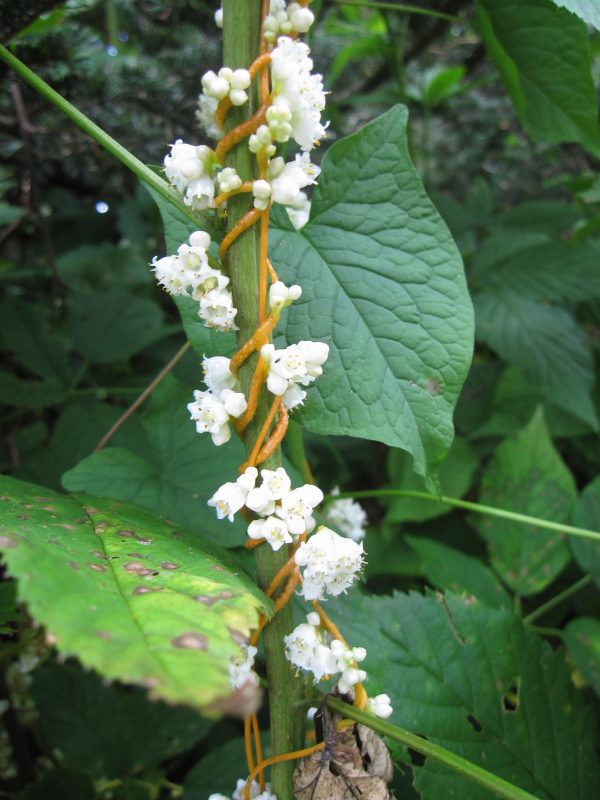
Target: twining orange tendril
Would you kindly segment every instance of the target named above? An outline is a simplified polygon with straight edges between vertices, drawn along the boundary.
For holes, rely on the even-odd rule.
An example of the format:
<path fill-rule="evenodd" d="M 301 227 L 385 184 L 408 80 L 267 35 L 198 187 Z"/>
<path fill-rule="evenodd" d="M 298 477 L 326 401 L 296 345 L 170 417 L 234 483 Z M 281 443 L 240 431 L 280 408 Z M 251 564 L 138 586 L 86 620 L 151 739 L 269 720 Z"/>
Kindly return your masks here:
<path fill-rule="evenodd" d="M 281 397 L 276 397 L 272 404 L 267 416 L 259 432 L 254 444 L 251 452 L 246 461 L 240 467 L 241 474 L 249 467 L 255 465 L 262 446 L 281 404 Z"/>
<path fill-rule="evenodd" d="M 216 123 L 221 130 L 223 130 L 225 118 L 233 106 L 231 101 L 228 96 L 220 101 L 215 112 L 215 119 Z"/>
<path fill-rule="evenodd" d="M 260 770 L 277 763 L 303 758 L 311 755 L 324 749 L 326 743 L 323 741 L 318 744 L 299 750 L 279 755 L 273 756 L 261 762 L 249 775 L 244 790 L 244 800 L 250 800 L 250 790 L 253 781 Z"/>
<path fill-rule="evenodd" d="M 258 209 L 253 208 L 242 217 L 230 231 L 226 235 L 223 239 L 219 248 L 219 256 L 222 262 L 224 262 L 227 252 L 235 240 L 246 230 L 257 221 L 261 213 Z"/>
<path fill-rule="evenodd" d="M 262 71 L 267 71 L 263 68 L 265 68 L 270 64 L 271 60 L 271 53 L 264 52 L 256 58 L 249 68 L 250 76 L 252 80 L 260 70 L 262 75 Z M 262 101 L 265 98 L 261 98 Z"/>
<path fill-rule="evenodd" d="M 260 349 L 268 340 L 270 334 L 278 320 L 278 316 L 272 315 L 267 318 L 263 324 L 258 327 L 254 333 L 241 347 L 233 356 L 230 363 L 230 370 L 235 376 L 239 368 L 250 355 L 256 350 Z"/>
<path fill-rule="evenodd" d="M 268 211 L 261 216 L 260 243 L 259 278 L 259 321 L 261 325 L 266 321 L 267 280 L 268 270 L 268 237 L 269 215 Z"/>
<path fill-rule="evenodd" d="M 279 412 L 279 419 L 269 438 L 259 452 L 254 465 L 262 463 L 274 452 L 281 443 L 287 430 L 289 422 L 288 413 L 287 409 L 282 405 Z"/>
<path fill-rule="evenodd" d="M 347 643 L 337 627 L 325 612 L 320 604 L 317 600 L 313 600 L 312 604 L 318 613 L 320 618 L 321 623 L 331 635 L 335 639 L 339 640 L 347 647 L 348 647 Z"/>
<path fill-rule="evenodd" d="M 278 276 L 270 260 L 270 259 L 267 258 L 267 267 L 268 269 L 271 282 L 274 283 L 278 281 Z"/>
<path fill-rule="evenodd" d="M 253 549 L 262 544 L 265 540 L 264 538 L 260 538 L 258 539 L 249 539 L 245 542 L 244 547 L 247 549 Z"/>
<path fill-rule="evenodd" d="M 252 773 L 255 767 L 254 763 L 254 759 L 252 751 L 251 724 L 251 717 L 246 717 L 244 720 L 244 731 L 245 753 L 249 773 Z"/>
<path fill-rule="evenodd" d="M 249 640 L 250 646 L 256 646 L 261 633 L 269 622 L 287 603 L 293 594 L 296 588 L 301 581 L 301 578 L 298 567 L 295 566 L 282 592 L 276 600 L 274 606 L 273 613 L 269 619 L 261 614 L 259 617 L 258 625 L 256 629 L 252 634 Z"/>
<path fill-rule="evenodd" d="M 290 558 L 276 574 L 264 592 L 268 597 L 272 597 L 272 596 L 278 587 L 280 583 L 295 567 L 295 563 L 294 554 Z"/>
<path fill-rule="evenodd" d="M 234 190 L 230 192 L 223 192 L 217 195 L 214 199 L 214 206 L 217 207 L 225 202 L 230 198 L 241 193 L 248 193 L 252 191 L 253 181 L 245 181 L 239 188 Z"/>
<path fill-rule="evenodd" d="M 254 747 L 256 755 L 256 760 L 259 765 L 263 760 L 262 746 L 260 736 L 260 731 L 258 721 L 256 714 L 252 714 L 250 718 L 252 731 L 254 739 Z M 263 792 L 266 784 L 265 779 L 264 770 L 259 767 L 259 772 L 258 774 L 260 791 Z"/>
<path fill-rule="evenodd" d="M 265 362 L 260 357 L 249 388 L 246 411 L 236 420 L 235 425 L 236 432 L 241 435 L 253 418 L 255 414 L 262 385 L 266 379 L 267 369 Z"/>
<path fill-rule="evenodd" d="M 227 153 L 237 144 L 247 137 L 254 133 L 260 126 L 266 122 L 266 113 L 269 106 L 268 102 L 262 104 L 254 115 L 244 122 L 235 127 L 221 138 L 215 150 L 215 155 L 219 163 L 223 164 Z"/>

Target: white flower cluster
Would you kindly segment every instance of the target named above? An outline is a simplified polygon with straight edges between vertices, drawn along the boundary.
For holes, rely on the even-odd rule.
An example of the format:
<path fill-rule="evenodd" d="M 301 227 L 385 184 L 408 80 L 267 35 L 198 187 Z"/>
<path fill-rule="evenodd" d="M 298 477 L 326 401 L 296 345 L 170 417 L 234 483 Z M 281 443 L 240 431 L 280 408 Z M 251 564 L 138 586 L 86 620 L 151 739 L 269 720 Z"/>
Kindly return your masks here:
<path fill-rule="evenodd" d="M 247 403 L 245 396 L 239 389 L 239 383 L 230 370 L 230 359 L 223 357 L 204 358 L 203 365 L 205 375 L 204 380 L 208 388 L 208 391 L 194 390 L 194 402 L 188 404 L 187 408 L 190 413 L 191 419 L 195 422 L 197 433 L 210 433 L 214 444 L 218 446 L 227 442 L 231 437 L 231 432 L 229 426 L 230 418 L 238 418 L 246 411 Z"/>
<path fill-rule="evenodd" d="M 360 647 L 349 648 L 339 639 L 327 640 L 326 635 L 322 630 L 319 614 L 313 611 L 306 616 L 307 622 L 299 625 L 284 639 L 287 659 L 295 666 L 313 674 L 315 683 L 338 674 L 337 687 L 342 694 L 348 694 L 354 686 L 365 681 L 368 673 L 358 666 L 367 656 L 366 648 Z M 367 709 L 377 716 L 387 719 L 392 713 L 389 695 L 379 695 L 367 701 Z"/>
<path fill-rule="evenodd" d="M 285 163 L 282 157 L 271 159 L 267 171 L 268 180 L 260 179 L 253 182 L 254 206 L 261 210 L 266 209 L 273 201 L 295 210 L 303 210 L 309 201 L 306 193 L 300 190 L 315 183 L 320 171 L 319 167 L 311 163 L 308 153 L 296 154 L 294 162 Z"/>
<path fill-rule="evenodd" d="M 276 41 L 279 35 L 284 34 L 288 35 L 292 33 L 307 33 L 314 21 L 314 15 L 309 9 L 296 2 L 292 2 L 286 7 L 286 0 L 271 0 L 269 13 L 265 18 L 263 25 L 263 31 L 266 41 L 272 44 Z"/>
<path fill-rule="evenodd" d="M 295 561 L 297 565 L 304 568 L 302 593 L 306 600 L 323 599 L 325 594 L 336 596 L 346 591 L 353 583 L 363 564 L 363 547 L 350 539 L 340 536 L 329 528 L 321 526 L 318 531 L 299 547 L 295 554 Z"/>
<path fill-rule="evenodd" d="M 257 648 L 249 645 L 242 645 L 242 654 L 237 658 L 232 658 L 229 665 L 229 675 L 231 684 L 234 689 L 239 689 L 243 686 L 249 683 L 257 687 L 259 683 L 259 677 L 253 669 Z"/>
<path fill-rule="evenodd" d="M 307 341 L 301 341 L 278 351 L 272 344 L 264 345 L 261 349 L 261 355 L 268 366 L 267 388 L 272 394 L 282 397 L 283 405 L 290 410 L 303 402 L 307 394 L 300 386 L 307 386 L 323 373 L 322 366 L 328 358 L 329 347 L 326 343 Z"/>
<path fill-rule="evenodd" d="M 236 329 L 234 320 L 238 310 L 233 305 L 232 295 L 228 288 L 229 280 L 220 270 L 210 267 L 207 253 L 211 240 L 208 232 L 196 231 L 189 236 L 189 244 L 181 244 L 176 255 L 153 259 L 152 267 L 158 282 L 170 295 L 190 296 L 199 302 L 199 315 L 206 326 L 221 331 Z"/>
<path fill-rule="evenodd" d="M 261 793 L 258 782 L 253 781 L 250 788 L 250 800 L 277 800 L 277 796 L 270 791 L 270 783 L 266 782 L 265 791 Z M 208 800 L 244 800 L 244 792 L 246 783 L 246 779 L 238 779 L 236 788 L 231 797 L 223 795 L 219 793 L 214 793 L 209 796 Z"/>
<path fill-rule="evenodd" d="M 245 69 L 239 69 L 233 70 L 227 67 L 222 67 L 216 75 L 213 71 L 206 72 L 201 79 L 204 94 L 219 101 L 228 96 L 233 106 L 242 106 L 248 99 L 248 95 L 245 90 L 250 86 L 251 80 L 249 71 Z"/>
<path fill-rule="evenodd" d="M 184 143 L 180 138 L 171 147 L 171 152 L 164 159 L 165 174 L 170 182 L 183 194 L 185 203 L 195 209 L 203 209 L 212 207 L 215 193 L 214 179 L 218 166 L 215 155 L 212 149 L 205 145 L 193 145 Z"/>
<path fill-rule="evenodd" d="M 344 535 L 357 542 L 363 541 L 366 532 L 367 518 L 367 514 L 359 503 L 349 498 L 344 498 L 332 502 L 327 505 L 323 512 L 324 519 Z M 334 495 L 339 494 L 339 487 L 335 487 L 330 494 Z"/>
<path fill-rule="evenodd" d="M 253 539 L 263 538 L 269 543 L 273 550 L 277 550 L 285 544 L 293 542 L 293 537 L 314 529 L 315 522 L 311 512 L 323 501 L 323 493 L 318 487 L 308 484 L 296 489 L 291 489 L 291 480 L 283 466 L 275 470 L 261 469 L 261 484 L 257 487 L 258 470 L 254 467 L 249 467 L 236 481 L 226 483 L 218 489 L 207 504 L 215 508 L 219 519 L 227 518 L 232 522 L 236 513 L 244 506 L 260 517 L 248 525 L 248 536 Z"/>

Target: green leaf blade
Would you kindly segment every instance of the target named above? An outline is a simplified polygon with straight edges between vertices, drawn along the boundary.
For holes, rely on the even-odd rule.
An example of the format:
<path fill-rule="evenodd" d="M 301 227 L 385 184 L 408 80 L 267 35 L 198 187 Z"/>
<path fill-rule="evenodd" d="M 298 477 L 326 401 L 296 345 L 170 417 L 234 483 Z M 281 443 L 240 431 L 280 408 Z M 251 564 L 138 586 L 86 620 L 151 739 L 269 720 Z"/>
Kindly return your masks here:
<path fill-rule="evenodd" d="M 408 155 L 405 134 L 407 111 L 398 105 L 354 135 L 332 146 L 323 161 L 323 170 L 314 194 L 311 220 L 300 232 L 293 231 L 279 214 L 271 238 L 271 258 L 285 281 L 302 283 L 303 297 L 286 312 L 285 340 L 320 339 L 330 343 L 330 355 L 323 376 L 309 390 L 307 401 L 299 416 L 306 427 L 318 433 L 348 434 L 382 441 L 412 453 L 417 473 L 431 478 L 453 439 L 451 413 L 469 365 L 472 351 L 472 310 L 458 253 L 446 227 L 428 199 Z"/>
<path fill-rule="evenodd" d="M 247 637 L 261 609 L 269 612 L 271 605 L 261 592 L 223 556 L 193 535 L 132 505 L 90 496 L 69 497 L 9 478 L 1 479 L 3 498 L 0 541 L 10 572 L 19 579 L 19 597 L 27 603 L 34 618 L 46 626 L 51 639 L 64 654 L 75 656 L 107 677 L 141 684 L 166 701 L 192 705 L 210 716 L 223 711 L 232 693 L 227 674 L 229 658 L 240 654 L 240 643 Z"/>

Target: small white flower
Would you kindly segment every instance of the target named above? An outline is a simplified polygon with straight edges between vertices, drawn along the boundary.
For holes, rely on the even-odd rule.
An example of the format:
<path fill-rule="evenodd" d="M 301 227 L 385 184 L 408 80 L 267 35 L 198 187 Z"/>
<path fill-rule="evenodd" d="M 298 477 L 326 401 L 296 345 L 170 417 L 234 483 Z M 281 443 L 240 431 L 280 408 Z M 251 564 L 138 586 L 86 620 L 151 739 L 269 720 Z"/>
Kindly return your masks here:
<path fill-rule="evenodd" d="M 260 210 L 264 210 L 269 207 L 272 190 L 270 183 L 262 178 L 253 182 L 252 188 L 254 199 L 254 207 Z"/>
<path fill-rule="evenodd" d="M 259 683 L 259 677 L 253 669 L 257 648 L 253 646 L 242 645 L 242 653 L 236 658 L 232 658 L 229 664 L 229 673 L 231 685 L 235 689 L 239 689 L 247 683 L 257 686 Z"/>
<path fill-rule="evenodd" d="M 222 403 L 209 392 L 196 391 L 194 393 L 194 402 L 187 405 L 188 410 L 192 419 L 196 424 L 197 433 L 210 432 L 214 444 L 218 446 L 229 441 L 231 434 L 229 427 L 229 415 Z"/>
<path fill-rule="evenodd" d="M 222 133 L 215 120 L 215 114 L 218 104 L 218 100 L 200 92 L 198 99 L 198 106 L 195 113 L 197 122 L 210 138 L 215 139 L 219 139 Z"/>
<path fill-rule="evenodd" d="M 236 392 L 226 389 L 221 392 L 220 399 L 224 406 L 230 417 L 238 418 L 247 410 L 247 402 L 244 394 L 240 392 Z"/>
<path fill-rule="evenodd" d="M 205 145 L 196 146 L 185 143 L 180 138 L 171 147 L 171 152 L 164 159 L 165 173 L 168 179 L 180 192 L 185 193 L 184 201 L 189 205 L 199 205 L 204 208 L 211 204 L 214 194 L 214 184 L 211 176 L 217 163 L 214 152 Z"/>
<path fill-rule="evenodd" d="M 313 673 L 315 682 L 321 680 L 324 676 L 335 674 L 337 670 L 337 661 L 330 649 L 322 642 L 318 632 L 317 626 L 309 622 L 300 624 L 288 635 L 284 637 L 286 657 L 293 665 Z"/>
<path fill-rule="evenodd" d="M 276 504 L 270 497 L 265 488 L 261 486 L 253 489 L 249 494 L 246 503 L 248 508 L 258 514 L 264 516 L 270 516 L 275 510 Z"/>
<path fill-rule="evenodd" d="M 213 357 L 204 357 L 202 364 L 204 375 L 204 381 L 208 389 L 218 397 L 226 390 L 232 390 L 234 391 L 239 389 L 239 383 L 236 377 L 230 370 L 230 359 L 222 356 L 217 356 Z"/>
<path fill-rule="evenodd" d="M 222 485 L 209 500 L 207 504 L 216 509 L 218 519 L 223 519 L 226 517 L 232 522 L 235 514 L 244 506 L 248 493 L 254 486 L 258 473 L 255 467 L 248 467 L 240 477 L 234 482 L 228 482 Z"/>
<path fill-rule="evenodd" d="M 269 287 L 269 304 L 272 311 L 276 313 L 280 313 L 285 308 L 300 297 L 302 293 L 302 288 L 298 285 L 293 285 L 287 288 L 282 281 L 277 281 Z"/>
<path fill-rule="evenodd" d="M 299 535 L 305 532 L 307 523 L 307 519 L 311 516 L 313 509 L 321 503 L 323 499 L 323 492 L 317 487 L 306 483 L 305 485 L 294 490 L 282 498 L 280 506 L 277 508 L 276 513 L 285 523 L 290 532 L 295 535 Z"/>
<path fill-rule="evenodd" d="M 217 27 L 222 29 L 223 27 L 223 8 L 219 7 L 215 12 L 214 16 L 214 20 Z"/>
<path fill-rule="evenodd" d="M 324 510 L 323 514 L 327 522 L 343 534 L 353 540 L 359 542 L 363 540 L 365 536 L 367 521 L 367 514 L 359 503 L 349 498 L 332 501 Z M 330 494 L 334 495 L 339 494 L 339 487 L 335 487 Z"/>
<path fill-rule="evenodd" d="M 386 694 L 380 694 L 367 700 L 366 710 L 381 718 L 386 719 L 393 713 L 390 697 Z"/>
<path fill-rule="evenodd" d="M 342 673 L 337 683 L 338 690 L 343 694 L 347 694 L 356 684 L 361 683 L 366 679 L 367 675 L 365 671 L 352 667 L 347 667 Z"/>
<path fill-rule="evenodd" d="M 288 529 L 286 524 L 280 519 L 274 516 L 270 516 L 265 519 L 256 520 L 252 521 L 248 527 L 248 534 L 251 539 L 255 539 L 264 538 L 271 546 L 274 551 L 278 550 L 285 544 L 291 543 L 293 540 Z"/>
<path fill-rule="evenodd" d="M 275 470 L 261 469 L 262 487 L 266 492 L 270 500 L 279 501 L 291 491 L 291 480 L 286 471 L 282 466 Z"/>
<path fill-rule="evenodd" d="M 311 209 L 311 202 L 305 192 L 300 192 L 300 196 L 298 199 L 297 204 L 293 207 L 290 206 L 286 207 L 287 214 L 295 229 L 298 230 L 304 227 L 308 223 Z"/>
<path fill-rule="evenodd" d="M 219 191 L 223 193 L 228 193 L 239 189 L 242 184 L 242 180 L 234 168 L 227 167 L 218 173 L 217 178 L 217 182 L 219 187 Z"/>
<path fill-rule="evenodd" d="M 291 3 L 286 10 L 291 23 L 293 31 L 300 33 L 306 33 L 312 25 L 314 21 L 314 16 L 310 9 L 297 3 Z"/>
<path fill-rule="evenodd" d="M 237 330 L 234 321 L 237 311 L 233 304 L 232 294 L 226 290 L 217 288 L 208 292 L 200 301 L 199 317 L 204 320 L 207 327 L 212 327 L 220 331 Z"/>
<path fill-rule="evenodd" d="M 363 550 L 362 545 L 339 535 L 325 527 L 321 527 L 308 541 L 301 544 L 295 555 L 295 561 L 298 566 L 304 567 L 302 593 L 306 600 L 322 599 L 326 593 L 336 596 L 344 592 L 352 585 L 363 564 Z M 353 659 L 358 660 L 354 654 Z"/>
<path fill-rule="evenodd" d="M 293 162 L 284 163 L 282 158 L 273 159 L 269 165 L 268 176 L 271 180 L 273 201 L 287 206 L 303 208 L 306 195 L 300 190 L 315 183 L 320 172 L 320 168 L 311 163 L 308 153 L 297 154 Z"/>

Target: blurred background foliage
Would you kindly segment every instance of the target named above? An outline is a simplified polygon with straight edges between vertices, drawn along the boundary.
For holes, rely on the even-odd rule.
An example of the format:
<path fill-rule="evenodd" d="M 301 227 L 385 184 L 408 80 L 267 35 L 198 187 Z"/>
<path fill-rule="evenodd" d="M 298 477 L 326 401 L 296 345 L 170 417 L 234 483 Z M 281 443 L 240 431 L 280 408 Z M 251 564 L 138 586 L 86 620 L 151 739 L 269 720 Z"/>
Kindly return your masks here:
<path fill-rule="evenodd" d="M 478 32 L 473 5 L 467 0 L 414 0 L 413 5 L 439 14 L 401 13 L 390 3 L 315 1 L 318 22 L 308 39 L 328 90 L 329 135 L 317 158 L 334 142 L 400 101 L 409 107 L 411 153 L 427 188 L 461 248 L 476 309 L 478 337 L 473 366 L 455 414 L 457 439 L 441 471 L 444 494 L 598 529 L 600 505 L 597 368 L 600 339 L 600 180 L 597 158 L 579 145 L 534 141 L 526 134 Z M 109 429 L 185 342 L 176 308 L 155 286 L 148 264 L 164 248 L 158 211 L 134 178 L 4 67 L 0 97 L 0 262 L 2 469 L 14 476 L 55 488 L 92 452 Z M 41 798 L 203 798 L 212 791 L 229 792 L 243 771 L 239 725 L 231 720 L 210 725 L 192 712 L 149 703 L 141 690 L 105 683 L 73 662 L 60 663 L 16 600 L 11 580 L 0 584 L 0 691 L 1 695 L 0 797 Z M 212 21 L 216 3 L 200 0 L 73 0 L 51 5 L 11 38 L 15 53 L 62 94 L 148 164 L 160 165 L 169 142 L 201 140 L 194 113 L 202 73 L 220 66 L 220 33 Z M 373 594 L 428 587 L 471 594 L 492 606 L 517 608 L 525 617 L 550 599 L 538 630 L 562 654 L 574 681 L 597 711 L 600 682 L 600 624 L 597 619 L 600 560 L 595 545 L 546 536 L 542 556 L 529 531 L 422 500 L 364 501 L 368 514 L 366 588 Z M 317 479 L 327 489 L 423 488 L 406 455 L 378 443 L 307 435 L 306 443 Z M 110 444 L 136 451 L 160 488 L 178 470 L 188 480 L 167 512 L 192 527 L 194 480 L 181 454 L 196 434 L 159 414 L 160 394 L 152 407 L 142 406 L 113 437 Z M 189 351 L 172 370 L 172 378 L 190 389 L 198 386 L 198 361 Z M 593 77 L 600 78 L 600 34 L 589 29 Z M 408 770 L 397 775 L 397 797 L 415 797 Z M 0 3 L 0 29 L 10 30 L 11 2 Z M 575 583 L 580 588 L 555 606 L 551 599 Z M 165 453 L 157 442 L 162 436 L 179 444 Z"/>

